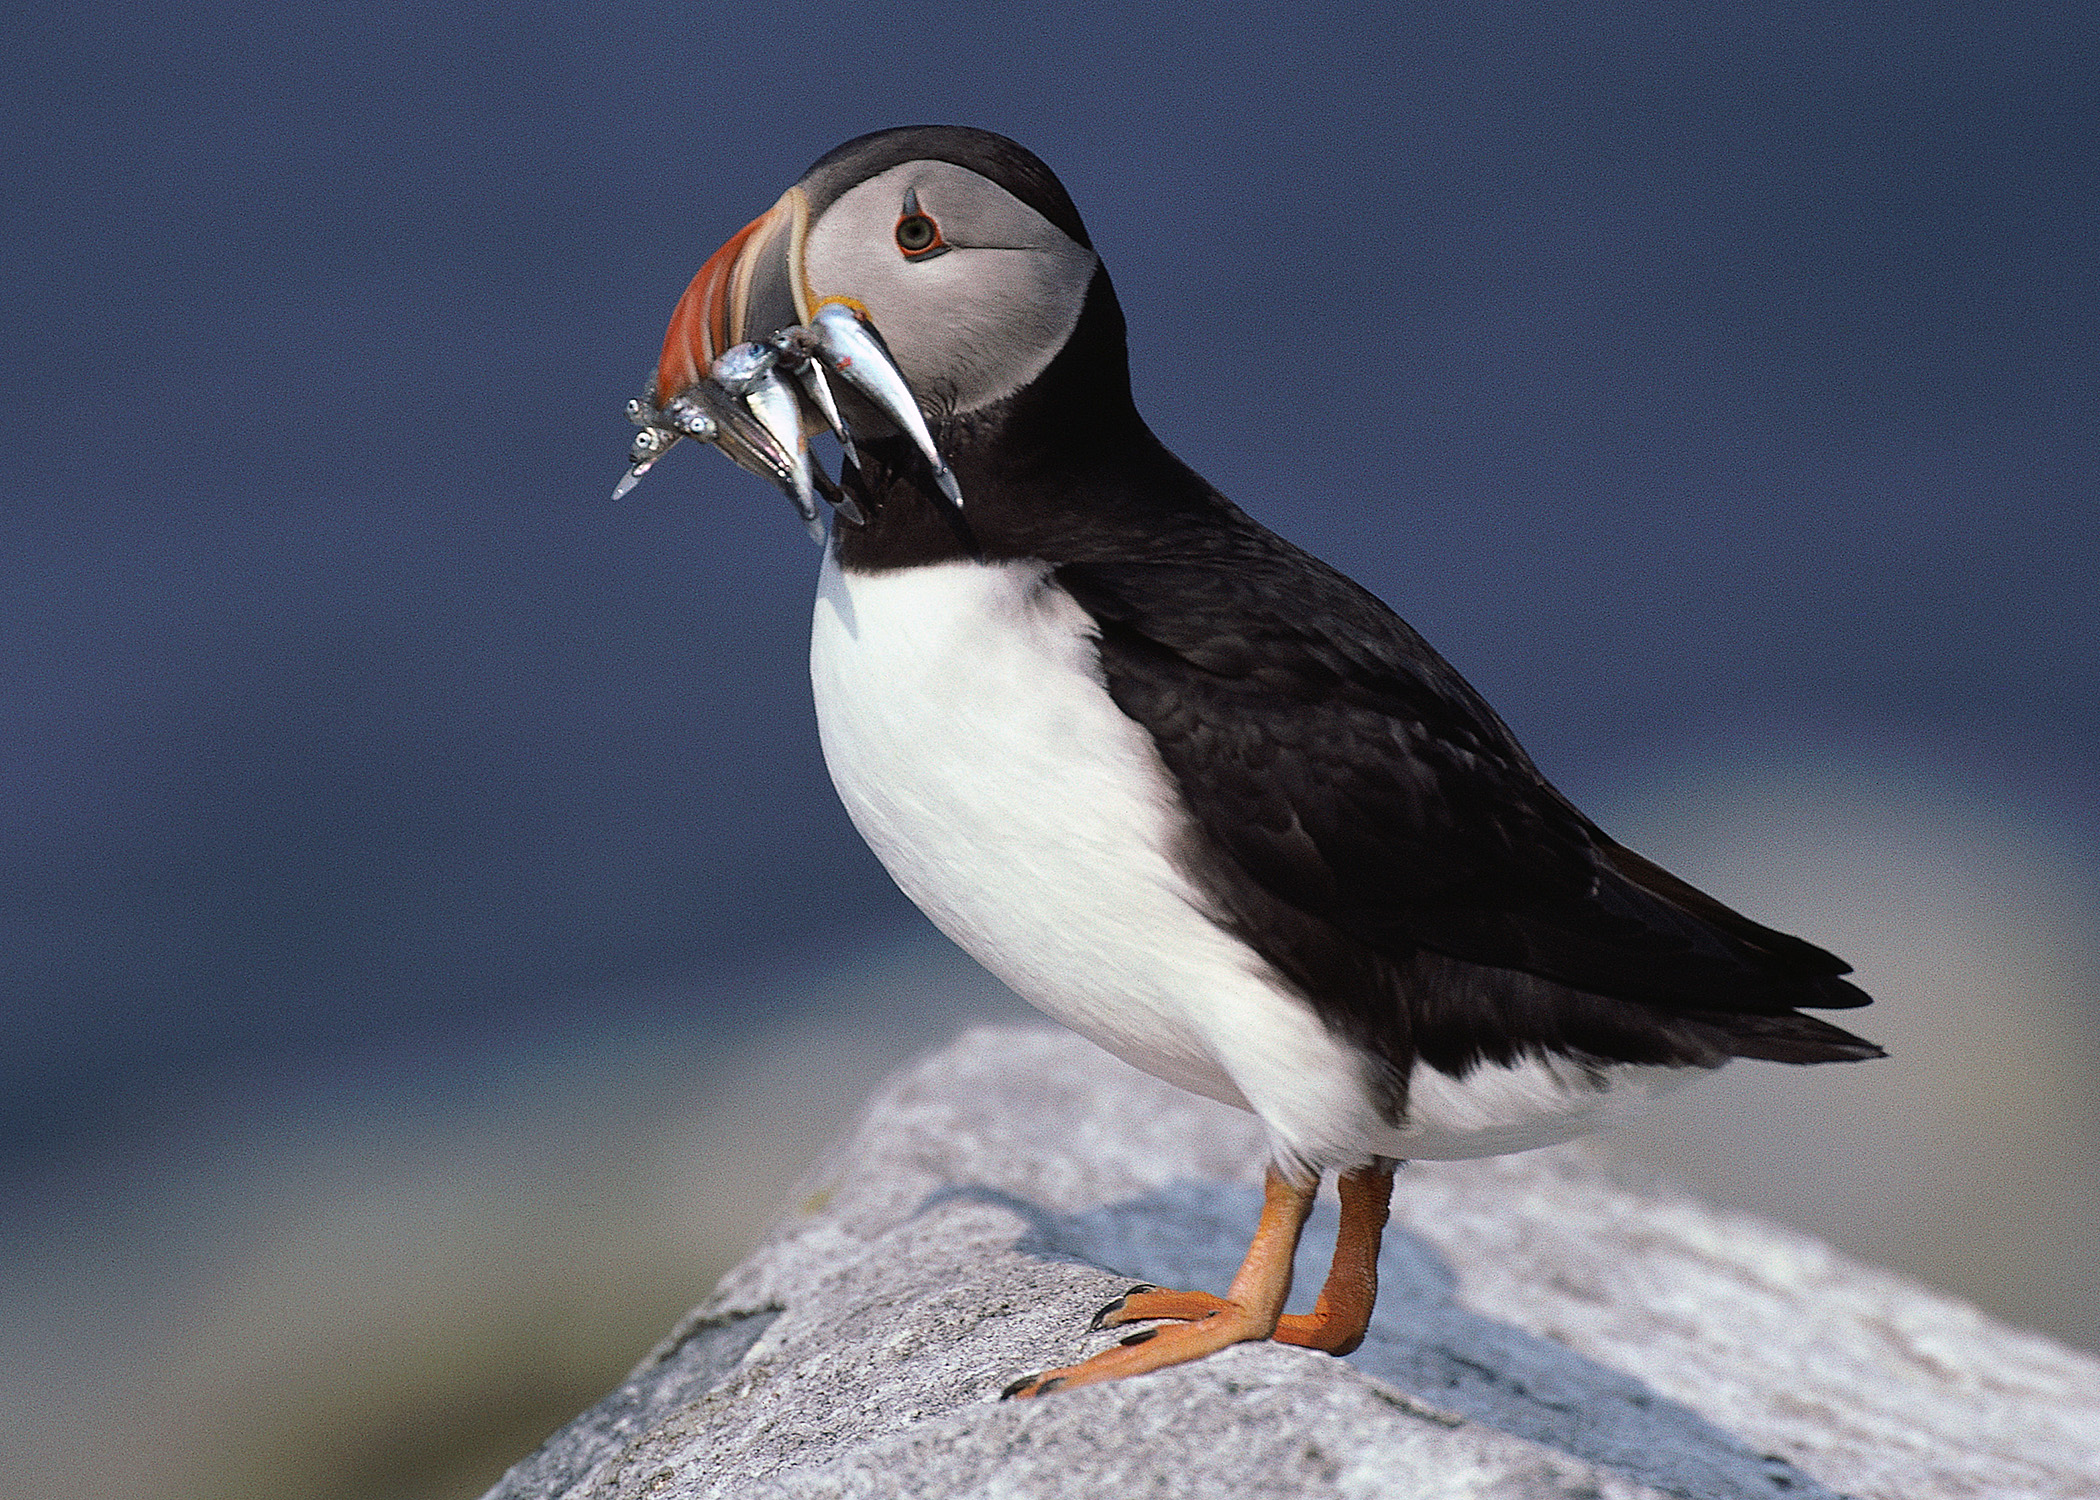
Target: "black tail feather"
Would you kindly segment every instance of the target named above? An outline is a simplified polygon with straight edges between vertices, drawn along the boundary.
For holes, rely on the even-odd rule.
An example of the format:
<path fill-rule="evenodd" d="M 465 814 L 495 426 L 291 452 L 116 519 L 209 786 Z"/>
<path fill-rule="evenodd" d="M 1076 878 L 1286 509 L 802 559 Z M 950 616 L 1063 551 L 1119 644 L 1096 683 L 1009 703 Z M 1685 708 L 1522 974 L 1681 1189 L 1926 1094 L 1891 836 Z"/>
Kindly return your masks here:
<path fill-rule="evenodd" d="M 1726 1055 L 1795 1064 L 1860 1061 L 1887 1056 L 1882 1047 L 1812 1016 L 1794 1012 L 1773 1015 L 1707 1011 L 1687 1013 L 1682 1017 L 1710 1034 Z"/>

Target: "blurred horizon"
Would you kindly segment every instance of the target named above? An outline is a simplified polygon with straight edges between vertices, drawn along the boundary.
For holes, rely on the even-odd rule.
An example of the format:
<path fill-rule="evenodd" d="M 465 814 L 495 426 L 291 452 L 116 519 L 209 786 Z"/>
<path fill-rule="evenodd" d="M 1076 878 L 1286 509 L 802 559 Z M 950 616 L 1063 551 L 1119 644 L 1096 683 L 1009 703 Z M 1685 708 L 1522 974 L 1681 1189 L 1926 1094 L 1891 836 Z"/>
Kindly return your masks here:
<path fill-rule="evenodd" d="M 26 1393 L 5 1442 L 117 1469 L 140 1494 L 460 1494 L 527 1430 L 604 1388 L 758 1231 L 786 1181 L 886 1067 L 972 1016 L 1023 1012 L 931 935 L 846 824 L 818 754 L 803 662 L 816 556 L 778 496 L 712 455 L 680 452 L 619 506 L 625 421 L 671 305 L 703 258 L 838 141 L 883 126 L 939 119 L 1000 130 L 1040 153 L 1072 191 L 1127 311 L 1138 405 L 1168 445 L 1248 511 L 1389 601 L 1485 693 L 1570 798 L 1643 853 L 1854 960 L 1878 1005 L 1854 1019 L 1896 1055 L 1875 1070 L 1729 1070 L 1612 1148 L 1723 1200 L 1781 1216 L 2091 1350 L 2100 1347 L 2100 1093 L 2100 628 L 2090 578 L 2100 536 L 2100 13 L 2069 5 L 1340 8 L 1315 18 L 1225 3 L 1143 20 L 1022 5 L 740 10 L 435 4 L 395 16 L 229 0 L 209 6 L 22 7 L 7 20 L 5 342 L 0 353 L 0 1248 L 0 1388 Z M 380 1376 L 401 1382 L 444 1415 L 423 1435 Z"/>

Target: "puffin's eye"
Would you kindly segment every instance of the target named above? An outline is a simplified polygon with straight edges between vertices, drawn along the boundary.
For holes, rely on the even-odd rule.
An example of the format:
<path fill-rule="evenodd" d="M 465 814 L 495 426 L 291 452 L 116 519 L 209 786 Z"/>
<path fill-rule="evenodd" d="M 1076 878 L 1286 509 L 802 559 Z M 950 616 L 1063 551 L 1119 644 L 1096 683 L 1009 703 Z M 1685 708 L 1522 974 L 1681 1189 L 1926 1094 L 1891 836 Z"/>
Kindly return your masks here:
<path fill-rule="evenodd" d="M 945 253 L 951 248 L 942 237 L 938 224 L 921 210 L 915 187 L 905 192 L 894 234 L 899 250 L 908 261 L 924 260 Z"/>
<path fill-rule="evenodd" d="M 938 224 L 930 217 L 920 212 L 908 212 L 900 217 L 895 227 L 895 238 L 900 251 L 908 258 L 919 259 L 949 248 L 942 239 Z"/>

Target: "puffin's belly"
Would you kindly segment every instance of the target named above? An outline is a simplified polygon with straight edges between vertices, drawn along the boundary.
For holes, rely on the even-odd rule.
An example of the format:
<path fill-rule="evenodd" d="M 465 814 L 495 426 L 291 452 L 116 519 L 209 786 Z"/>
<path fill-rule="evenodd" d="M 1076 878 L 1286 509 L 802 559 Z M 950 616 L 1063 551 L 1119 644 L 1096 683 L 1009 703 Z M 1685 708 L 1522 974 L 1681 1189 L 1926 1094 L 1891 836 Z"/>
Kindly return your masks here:
<path fill-rule="evenodd" d="M 1203 914 L 1203 897 L 1168 856 L 1182 814 L 1149 736 L 1114 705 L 1101 681 L 1090 619 L 1047 578 L 1044 565 L 955 563 L 872 574 L 846 573 L 827 555 L 812 627 L 812 683 L 826 763 L 851 818 L 900 886 L 937 926 L 1029 1002 L 1140 1068 L 1182 1087 L 1260 1114 L 1284 1148 L 1308 1162 L 1360 1158 L 1389 1133 L 1366 1089 L 1363 1065 L 1252 953 Z"/>

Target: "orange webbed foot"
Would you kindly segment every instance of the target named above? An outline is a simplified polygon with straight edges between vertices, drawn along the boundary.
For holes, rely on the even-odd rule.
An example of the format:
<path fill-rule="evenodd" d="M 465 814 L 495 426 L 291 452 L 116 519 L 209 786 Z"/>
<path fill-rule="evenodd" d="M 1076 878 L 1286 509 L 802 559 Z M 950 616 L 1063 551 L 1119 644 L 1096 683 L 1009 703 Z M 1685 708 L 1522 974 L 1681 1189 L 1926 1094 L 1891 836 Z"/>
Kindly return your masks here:
<path fill-rule="evenodd" d="M 1165 1289 L 1141 1282 L 1101 1309 L 1090 1323 L 1089 1332 L 1140 1321 L 1159 1320 L 1198 1321 L 1230 1306 L 1226 1299 L 1206 1292 L 1187 1292 Z"/>
<path fill-rule="evenodd" d="M 1267 1339 L 1274 1331 L 1290 1288 L 1292 1256 L 1315 1195 L 1318 1180 L 1305 1181 L 1272 1168 L 1265 1179 L 1264 1208 L 1250 1248 L 1226 1298 L 1168 1292 L 1140 1284 L 1096 1315 L 1096 1328 L 1139 1319 L 1175 1317 L 1177 1321 L 1136 1331 L 1114 1347 L 1081 1363 L 1025 1377 L 1006 1388 L 1002 1398 L 1034 1397 L 1067 1387 L 1127 1377 L 1198 1359 L 1234 1343 Z"/>
<path fill-rule="evenodd" d="M 1123 1378 L 1199 1359 L 1231 1344 L 1267 1339 L 1275 1328 L 1276 1315 L 1259 1307 L 1248 1307 L 1206 1294 L 1159 1293 L 1155 1288 L 1143 1296 L 1189 1297 L 1192 1311 L 1200 1303 L 1203 1310 L 1189 1320 L 1139 1329 L 1111 1348 L 1077 1364 L 1023 1377 L 1001 1391 L 1002 1399 L 1030 1398 L 1064 1388 Z M 1161 1313 L 1138 1313 L 1135 1317 L 1161 1317 Z M 1118 1319 L 1103 1326 L 1115 1326 Z"/>
<path fill-rule="evenodd" d="M 1110 1349 L 1077 1364 L 1023 1377 L 1002 1390 L 1001 1399 L 1037 1397 L 1067 1387 L 1127 1377 L 1198 1359 L 1234 1343 L 1269 1339 L 1339 1355 L 1353 1351 L 1362 1344 L 1376 1298 L 1376 1260 L 1387 1216 L 1395 1162 L 1378 1160 L 1340 1174 L 1341 1219 L 1331 1270 L 1311 1314 L 1285 1316 L 1281 1310 L 1290 1290 L 1293 1254 L 1311 1207 L 1317 1182 L 1301 1182 L 1272 1167 L 1266 1179 L 1263 1212 L 1247 1255 L 1227 1296 L 1168 1290 L 1141 1282 L 1099 1310 L 1089 1331 L 1151 1321 Z"/>
<path fill-rule="evenodd" d="M 1283 1314 L 1269 1337 L 1276 1342 L 1338 1355 L 1350 1353 L 1361 1345 L 1370 1310 L 1358 1299 L 1339 1299 L 1325 1295 L 1313 1314 Z M 1090 1331 L 1153 1320 L 1200 1321 L 1233 1306 L 1226 1299 L 1206 1292 L 1168 1290 L 1142 1283 L 1101 1309 L 1090 1325 Z M 1337 1306 L 1335 1302 L 1346 1300 L 1350 1305 Z"/>

